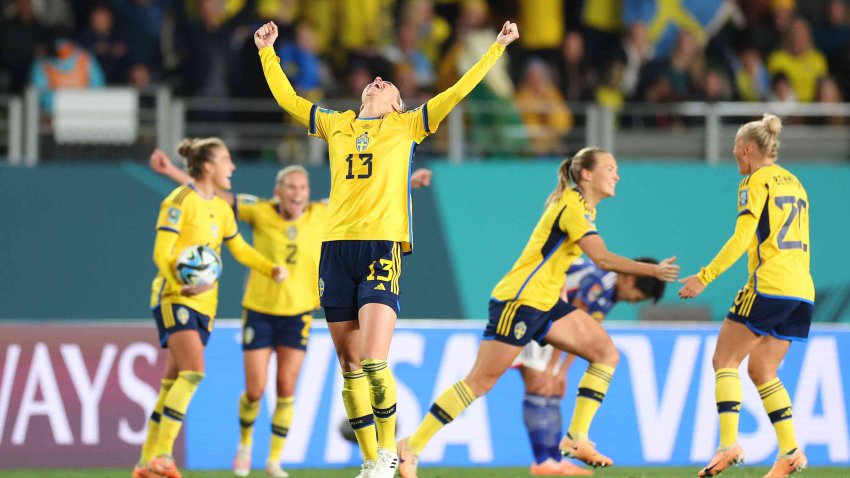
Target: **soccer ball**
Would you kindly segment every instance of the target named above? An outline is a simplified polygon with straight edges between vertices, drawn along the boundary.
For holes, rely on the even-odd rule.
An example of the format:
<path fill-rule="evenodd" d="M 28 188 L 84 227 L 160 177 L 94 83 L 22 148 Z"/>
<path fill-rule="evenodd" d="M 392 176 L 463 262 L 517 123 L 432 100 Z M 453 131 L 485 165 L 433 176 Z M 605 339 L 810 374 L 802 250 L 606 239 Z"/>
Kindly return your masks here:
<path fill-rule="evenodd" d="M 213 249 L 208 246 L 195 245 L 185 249 L 179 256 L 176 263 L 176 270 L 178 278 L 183 284 L 192 285 L 208 285 L 213 284 L 220 278 L 223 265 L 220 256 Z"/>

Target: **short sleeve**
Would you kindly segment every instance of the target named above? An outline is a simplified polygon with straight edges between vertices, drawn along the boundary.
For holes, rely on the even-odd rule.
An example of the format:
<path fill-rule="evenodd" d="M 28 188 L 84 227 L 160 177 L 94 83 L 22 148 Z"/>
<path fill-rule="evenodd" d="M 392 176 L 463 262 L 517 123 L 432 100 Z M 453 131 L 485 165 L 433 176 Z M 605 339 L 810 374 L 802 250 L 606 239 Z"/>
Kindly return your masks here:
<path fill-rule="evenodd" d="M 408 132 L 417 143 L 421 142 L 424 138 L 436 131 L 438 124 L 430 124 L 428 114 L 428 104 L 426 103 L 417 108 L 399 115 L 401 121 Z"/>
<path fill-rule="evenodd" d="M 764 181 L 754 177 L 751 175 L 746 178 L 740 183 L 737 196 L 738 210 L 738 216 L 748 213 L 752 215 L 758 220 L 761 215 L 766 203 L 768 192 L 768 188 Z"/>
<path fill-rule="evenodd" d="M 170 231 L 175 233 L 179 233 L 184 222 L 186 214 L 183 206 L 169 200 L 162 202 L 156 226 L 157 230 L 161 230 Z"/>
<path fill-rule="evenodd" d="M 243 221 L 249 224 L 254 224 L 257 209 L 260 201 L 258 197 L 250 194 L 237 194 L 234 204 L 234 211 L 236 219 Z"/>
<path fill-rule="evenodd" d="M 576 241 L 588 235 L 597 233 L 595 222 L 595 218 L 582 207 L 580 203 L 571 201 L 565 206 L 560 218 L 559 225 L 561 230 L 567 234 L 570 239 Z"/>
<path fill-rule="evenodd" d="M 333 131 L 336 120 L 340 118 L 344 114 L 337 111 L 319 107 L 318 105 L 313 105 L 310 112 L 308 135 L 319 137 L 327 141 Z"/>

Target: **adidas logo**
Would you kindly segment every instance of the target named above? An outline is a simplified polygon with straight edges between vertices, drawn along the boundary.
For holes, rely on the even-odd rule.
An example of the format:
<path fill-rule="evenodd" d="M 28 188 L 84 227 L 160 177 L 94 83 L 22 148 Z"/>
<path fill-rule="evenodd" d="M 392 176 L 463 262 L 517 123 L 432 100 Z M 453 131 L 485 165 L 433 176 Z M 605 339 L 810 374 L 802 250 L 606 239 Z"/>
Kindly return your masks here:
<path fill-rule="evenodd" d="M 384 284 L 378 284 L 374 289 L 374 290 L 378 290 L 385 291 L 386 290 Z"/>

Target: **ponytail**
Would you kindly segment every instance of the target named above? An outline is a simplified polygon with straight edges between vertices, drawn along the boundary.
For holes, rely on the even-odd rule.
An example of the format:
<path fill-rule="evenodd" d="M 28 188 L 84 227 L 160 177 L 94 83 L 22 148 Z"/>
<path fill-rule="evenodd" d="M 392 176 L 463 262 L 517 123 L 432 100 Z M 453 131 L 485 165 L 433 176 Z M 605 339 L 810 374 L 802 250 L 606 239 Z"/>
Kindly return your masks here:
<path fill-rule="evenodd" d="M 563 195 L 573 184 L 578 185 L 580 182 L 582 169 L 591 171 L 595 169 L 597 163 L 598 155 L 607 153 L 604 150 L 593 147 L 587 147 L 582 149 L 571 158 L 566 159 L 561 162 L 558 169 L 558 183 L 556 187 L 546 200 L 545 205 L 547 207 L 561 199 Z"/>

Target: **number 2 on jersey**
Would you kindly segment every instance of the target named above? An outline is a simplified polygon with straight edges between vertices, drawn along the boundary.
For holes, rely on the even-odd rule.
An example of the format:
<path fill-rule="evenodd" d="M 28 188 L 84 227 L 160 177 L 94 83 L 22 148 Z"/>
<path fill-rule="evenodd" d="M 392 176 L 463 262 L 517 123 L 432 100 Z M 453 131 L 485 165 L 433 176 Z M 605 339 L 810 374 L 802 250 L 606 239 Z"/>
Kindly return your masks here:
<path fill-rule="evenodd" d="M 349 154 L 346 159 L 348 166 L 347 174 L 344 178 L 349 179 L 366 179 L 372 176 L 372 162 L 373 154 L 369 153 L 364 154 L 359 154 L 357 157 L 361 162 L 358 169 L 365 167 L 367 172 L 354 175 L 355 162 L 355 158 L 354 154 Z"/>
<path fill-rule="evenodd" d="M 799 240 L 785 240 L 786 236 L 796 220 L 797 237 L 802 238 L 802 227 L 803 216 L 806 215 L 806 223 L 808 223 L 808 214 L 806 201 L 792 196 L 779 196 L 774 199 L 775 205 L 780 209 L 784 209 L 785 205 L 791 206 L 791 211 L 787 219 L 781 228 L 777 236 L 778 248 L 782 250 L 793 249 L 802 249 L 804 252 L 808 250 L 808 245 Z"/>

